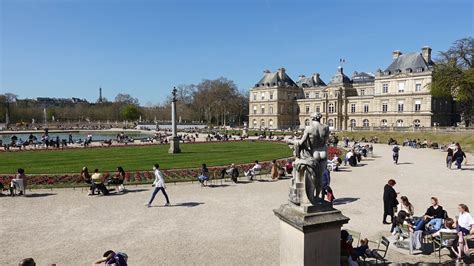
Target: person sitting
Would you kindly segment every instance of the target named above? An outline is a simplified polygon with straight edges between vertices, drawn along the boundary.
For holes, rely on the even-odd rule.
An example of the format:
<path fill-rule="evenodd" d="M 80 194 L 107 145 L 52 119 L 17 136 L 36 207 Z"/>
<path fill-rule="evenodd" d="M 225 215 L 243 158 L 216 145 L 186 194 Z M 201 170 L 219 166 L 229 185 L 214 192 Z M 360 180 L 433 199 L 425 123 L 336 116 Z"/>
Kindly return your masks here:
<path fill-rule="evenodd" d="M 463 258 L 464 254 L 469 255 L 469 248 L 466 240 L 464 236 L 469 235 L 474 226 L 474 219 L 469 212 L 468 206 L 464 204 L 459 204 L 458 207 L 459 212 L 460 212 L 456 222 L 456 230 L 458 233 L 458 243 L 457 248 L 453 247 L 452 250 L 456 255 L 459 262 Z"/>
<path fill-rule="evenodd" d="M 26 193 L 27 181 L 27 177 L 26 177 L 24 169 L 20 168 L 17 170 L 17 174 L 15 178 L 11 180 L 10 189 L 10 195 L 13 196 L 14 196 L 16 191 L 19 190 L 18 196 L 19 195 L 23 195 Z"/>
<path fill-rule="evenodd" d="M 287 174 L 291 175 L 293 170 L 293 165 L 292 161 L 288 160 L 287 159 L 287 163 L 285 165 L 285 167 L 284 167 Z"/>
<path fill-rule="evenodd" d="M 443 220 L 447 215 L 442 206 L 438 205 L 438 199 L 435 197 L 431 197 L 431 206 L 427 210 L 422 218 L 415 222 L 415 225 L 413 231 L 420 231 L 418 230 L 424 231 L 426 225 L 428 226 L 430 231 L 433 230 L 438 231 L 441 227 Z"/>
<path fill-rule="evenodd" d="M 271 176 L 272 180 L 277 180 L 279 177 L 279 166 L 276 160 L 272 160 L 271 172 Z"/>
<path fill-rule="evenodd" d="M 94 172 L 95 173 L 91 176 L 92 186 L 92 194 L 93 196 L 96 189 L 104 195 L 108 195 L 109 191 L 107 189 L 104 184 L 104 178 L 102 174 L 100 172 L 99 174 L 99 169 L 95 169 Z"/>
<path fill-rule="evenodd" d="M 357 259 L 358 261 L 359 257 L 364 256 L 367 252 L 369 247 L 368 246 L 368 239 L 365 239 L 361 240 L 361 243 L 359 247 L 353 248 L 352 243 L 353 243 L 353 239 L 351 235 L 345 230 L 341 230 L 341 248 L 340 246 L 341 255 L 340 253 L 341 258 L 341 262 L 342 264 L 346 263 L 351 266 L 358 266 Z"/>
<path fill-rule="evenodd" d="M 119 165 L 116 169 L 116 173 L 110 178 L 108 184 L 111 185 L 115 185 L 115 190 L 120 193 L 124 191 L 125 189 L 123 185 L 125 177 L 125 173 L 124 169 L 120 166 Z"/>
<path fill-rule="evenodd" d="M 455 233 L 457 232 L 456 229 L 455 221 L 451 218 L 446 218 L 440 230 L 433 232 L 431 232 L 430 236 L 432 237 L 436 237 L 440 236 L 440 233 Z M 444 243 L 442 244 L 449 245 L 449 243 L 448 243 Z"/>
<path fill-rule="evenodd" d="M 81 171 L 81 176 L 84 182 L 88 185 L 89 185 L 90 189 L 89 195 L 93 195 L 94 194 L 93 189 L 91 176 L 88 171 L 88 169 L 87 167 L 83 167 Z"/>
<path fill-rule="evenodd" d="M 203 163 L 200 171 L 200 175 L 198 176 L 198 180 L 201 184 L 203 186 L 205 185 L 204 182 L 209 181 L 209 171 L 205 164 Z"/>
<path fill-rule="evenodd" d="M 329 167 L 332 171 L 338 171 L 339 161 L 338 155 L 334 154 L 333 158 L 327 162 Z"/>
<path fill-rule="evenodd" d="M 254 165 L 249 171 L 245 172 L 245 176 L 251 177 L 250 178 L 250 180 L 254 180 L 253 179 L 256 175 L 257 174 L 261 171 L 262 167 L 259 163 L 258 160 L 256 160 Z"/>
<path fill-rule="evenodd" d="M 411 219 L 413 217 L 414 213 L 414 208 L 413 206 L 406 196 L 402 196 L 401 198 L 400 211 L 405 211 L 407 216 L 407 219 Z"/>
<path fill-rule="evenodd" d="M 108 250 L 103 254 L 102 258 L 99 259 L 93 262 L 93 265 L 106 265 L 123 266 L 127 266 L 128 256 L 126 253 L 121 252 L 117 252 L 117 253 L 111 250 Z"/>

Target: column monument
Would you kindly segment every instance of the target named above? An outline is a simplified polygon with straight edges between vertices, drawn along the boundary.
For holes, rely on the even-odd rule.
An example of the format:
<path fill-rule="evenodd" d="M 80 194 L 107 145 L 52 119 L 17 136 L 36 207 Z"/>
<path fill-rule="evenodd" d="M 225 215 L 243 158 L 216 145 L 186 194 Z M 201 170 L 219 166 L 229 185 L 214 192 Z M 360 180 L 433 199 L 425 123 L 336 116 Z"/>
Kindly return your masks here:
<path fill-rule="evenodd" d="M 274 210 L 274 214 L 280 219 L 280 265 L 340 265 L 340 232 L 342 225 L 350 220 L 338 210 L 332 207 L 332 203 L 325 201 L 320 195 L 322 190 L 321 183 L 321 178 L 327 163 L 327 142 L 329 135 L 329 129 L 327 125 L 321 124 L 321 113 L 316 113 L 311 116 L 312 120 L 309 126 L 305 128 L 302 138 L 288 141 L 294 152 L 295 160 L 289 194 L 289 201 L 278 209 Z"/>
<path fill-rule="evenodd" d="M 168 152 L 171 154 L 180 153 L 181 151 L 179 145 L 179 139 L 177 135 L 176 114 L 176 103 L 177 99 L 176 97 L 177 91 L 175 87 L 174 87 L 172 91 L 171 113 L 172 125 L 172 138 L 170 141 L 170 147 Z"/>

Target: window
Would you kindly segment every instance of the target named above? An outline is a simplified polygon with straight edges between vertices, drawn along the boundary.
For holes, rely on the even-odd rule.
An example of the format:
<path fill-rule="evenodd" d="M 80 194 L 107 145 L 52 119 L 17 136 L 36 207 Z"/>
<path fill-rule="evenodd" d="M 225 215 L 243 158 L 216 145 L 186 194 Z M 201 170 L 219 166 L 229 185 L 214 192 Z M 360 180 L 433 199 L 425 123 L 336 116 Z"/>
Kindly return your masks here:
<path fill-rule="evenodd" d="M 320 105 L 317 105 L 316 108 L 316 112 L 320 112 Z"/>
<path fill-rule="evenodd" d="M 360 95 L 363 96 L 365 95 L 365 90 L 363 89 L 360 90 Z"/>
<path fill-rule="evenodd" d="M 264 100 L 265 98 L 265 94 L 263 91 L 261 94 L 261 100 Z"/>
<path fill-rule="evenodd" d="M 381 121 L 381 125 L 382 127 L 386 127 L 388 124 L 387 120 L 386 119 L 382 119 Z"/>
<path fill-rule="evenodd" d="M 356 126 L 356 120 L 355 119 L 351 119 L 350 122 L 350 126 L 351 128 L 355 128 Z"/>
<path fill-rule="evenodd" d="M 334 104 L 333 103 L 329 103 L 328 108 L 328 112 L 330 113 L 334 113 L 335 107 L 334 109 Z"/>
<path fill-rule="evenodd" d="M 273 98 L 273 93 L 270 93 L 269 95 L 269 99 L 272 100 Z"/>
<path fill-rule="evenodd" d="M 310 113 L 310 106 L 308 105 L 306 106 L 305 107 L 305 113 L 308 114 Z"/>
<path fill-rule="evenodd" d="M 254 101 L 257 100 L 257 93 L 254 93 L 253 95 L 253 99 Z"/>
<path fill-rule="evenodd" d="M 304 123 L 306 125 L 304 126 L 309 126 L 310 124 L 309 119 L 306 119 Z"/>
<path fill-rule="evenodd" d="M 403 93 L 405 90 L 405 83 L 403 82 L 399 82 L 398 85 L 398 91 L 399 93 Z"/>
<path fill-rule="evenodd" d="M 420 120 L 419 119 L 415 119 L 413 122 L 414 127 L 419 127 L 420 125 Z"/>
<path fill-rule="evenodd" d="M 305 98 L 309 98 L 309 93 L 307 91 L 305 94 Z"/>
<path fill-rule="evenodd" d="M 398 119 L 396 123 L 397 127 L 403 127 L 403 123 L 404 123 L 402 119 Z"/>
<path fill-rule="evenodd" d="M 328 127 L 333 127 L 334 125 L 333 119 L 329 119 L 328 122 Z"/>
<path fill-rule="evenodd" d="M 265 127 L 265 121 L 263 118 L 260 123 L 260 124 L 262 128 Z"/>
<path fill-rule="evenodd" d="M 269 113 L 272 114 L 273 114 L 273 107 L 271 104 L 269 107 Z"/>
<path fill-rule="evenodd" d="M 415 100 L 415 112 L 420 112 L 421 110 L 421 100 Z"/>
<path fill-rule="evenodd" d="M 315 97 L 315 93 L 314 92 L 310 92 L 309 96 L 310 98 L 314 98 Z"/>
<path fill-rule="evenodd" d="M 315 98 L 319 99 L 319 93 L 315 93 Z"/>
<path fill-rule="evenodd" d="M 258 127 L 257 126 L 257 120 L 255 119 L 254 118 L 252 123 L 254 128 Z"/>
<path fill-rule="evenodd" d="M 261 114 L 264 114 L 265 112 L 265 107 L 263 104 L 261 107 Z"/>
<path fill-rule="evenodd" d="M 356 105 L 357 104 L 353 103 L 351 105 L 351 113 L 355 113 L 356 111 Z"/>
<path fill-rule="evenodd" d="M 382 105 L 382 112 L 385 113 L 388 111 L 388 103 L 387 102 L 383 102 Z"/>
<path fill-rule="evenodd" d="M 269 121 L 269 127 L 273 127 L 273 121 L 271 118 Z"/>
<path fill-rule="evenodd" d="M 399 101 L 398 104 L 398 112 L 403 112 L 404 110 L 404 102 L 403 101 Z"/>
<path fill-rule="evenodd" d="M 287 98 L 289 101 L 291 99 L 291 95 L 292 94 L 288 93 Z"/>
<path fill-rule="evenodd" d="M 257 106 L 254 105 L 253 108 L 253 114 L 257 114 Z"/>
<path fill-rule="evenodd" d="M 364 113 L 368 113 L 369 111 L 369 105 L 370 104 L 366 103 L 364 105 Z"/>
<path fill-rule="evenodd" d="M 368 128 L 369 126 L 369 120 L 368 119 L 364 119 L 363 122 L 363 126 L 364 128 Z"/>
<path fill-rule="evenodd" d="M 383 93 L 388 93 L 388 85 L 389 84 L 385 83 L 382 85 L 383 89 Z"/>
<path fill-rule="evenodd" d="M 421 90 L 421 83 L 419 82 L 418 81 L 415 85 L 415 90 L 416 92 L 420 92 Z"/>

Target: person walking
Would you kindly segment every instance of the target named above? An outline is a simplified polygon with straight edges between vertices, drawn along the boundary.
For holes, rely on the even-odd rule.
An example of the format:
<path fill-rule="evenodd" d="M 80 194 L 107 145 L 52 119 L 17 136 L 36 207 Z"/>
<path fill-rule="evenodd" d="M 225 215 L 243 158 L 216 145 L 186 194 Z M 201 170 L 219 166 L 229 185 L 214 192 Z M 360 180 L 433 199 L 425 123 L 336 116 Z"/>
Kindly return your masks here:
<path fill-rule="evenodd" d="M 459 143 L 456 143 L 457 150 L 454 154 L 453 157 L 453 161 L 454 159 L 456 166 L 457 164 L 457 169 L 461 170 L 461 166 L 463 161 L 466 157 L 466 156 Z"/>
<path fill-rule="evenodd" d="M 395 144 L 392 149 L 393 154 L 392 157 L 393 155 L 393 160 L 394 164 L 398 164 L 399 157 L 399 153 L 400 149 L 398 146 L 398 145 Z"/>
<path fill-rule="evenodd" d="M 170 202 L 167 194 L 165 189 L 166 189 L 165 181 L 161 172 L 159 169 L 159 164 L 155 164 L 153 167 L 154 172 L 155 176 L 155 181 L 154 179 L 153 185 L 155 188 L 149 201 L 146 205 L 147 207 L 151 207 L 151 203 L 152 203 L 157 193 L 161 190 L 164 196 L 165 196 L 166 202 L 165 206 L 170 206 Z"/>
<path fill-rule="evenodd" d="M 392 179 L 390 179 L 384 188 L 383 199 L 384 205 L 383 224 L 392 224 L 394 215 L 394 210 L 397 206 L 398 204 L 397 195 L 398 193 L 394 190 L 393 186 L 394 187 L 396 183 L 396 181 Z M 387 216 L 391 216 L 391 222 L 387 222 L 386 220 Z"/>
<path fill-rule="evenodd" d="M 453 150 L 450 148 L 447 149 L 446 165 L 448 169 L 451 169 L 452 164 L 453 160 Z"/>

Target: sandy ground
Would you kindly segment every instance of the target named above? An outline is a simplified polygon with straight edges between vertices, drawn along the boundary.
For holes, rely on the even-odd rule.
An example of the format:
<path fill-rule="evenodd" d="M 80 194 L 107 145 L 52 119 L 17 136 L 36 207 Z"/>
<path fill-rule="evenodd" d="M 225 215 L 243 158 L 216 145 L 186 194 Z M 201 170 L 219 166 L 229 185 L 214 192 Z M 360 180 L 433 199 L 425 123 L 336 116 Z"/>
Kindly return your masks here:
<path fill-rule="evenodd" d="M 160 207 L 165 201 L 160 193 L 151 209 L 144 206 L 149 197 L 152 187 L 130 186 L 128 194 L 88 197 L 87 192 L 76 189 L 34 190 L 26 197 L 0 197 L 0 265 L 16 265 L 21 257 L 34 257 L 39 266 L 54 262 L 58 265 L 89 265 L 106 250 L 110 249 L 127 252 L 130 265 L 155 265 L 159 264 L 188 265 L 218 265 L 229 264 L 276 265 L 279 261 L 279 223 L 272 211 L 286 201 L 289 179 L 276 182 L 258 182 L 235 184 L 226 181 L 220 186 L 201 188 L 196 182 L 177 185 L 169 184 L 167 188 L 173 207 Z M 332 186 L 340 204 L 335 206 L 351 219 L 346 228 L 362 232 L 363 236 L 376 241 L 380 235 L 388 235 L 389 225 L 382 225 L 382 198 L 383 186 L 390 177 L 397 180 L 396 190 L 408 197 L 414 205 L 416 214 L 421 215 L 429 205 L 431 196 L 437 196 L 451 217 L 457 215 L 456 206 L 462 202 L 474 209 L 474 156 L 469 154 L 467 170 L 447 170 L 444 164 L 445 154 L 436 150 L 401 148 L 400 165 L 392 165 L 390 146 L 379 144 L 374 147 L 375 157 L 362 160 L 362 166 L 354 168 L 347 167 L 338 172 L 332 174 Z M 437 256 L 407 255 L 390 248 L 387 257 L 392 262 L 437 262 Z"/>

